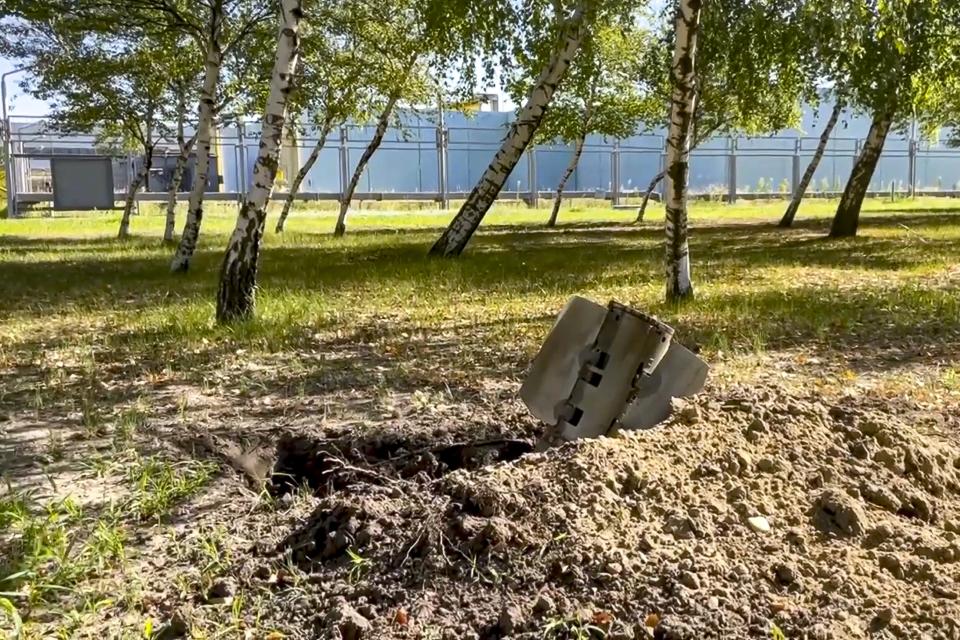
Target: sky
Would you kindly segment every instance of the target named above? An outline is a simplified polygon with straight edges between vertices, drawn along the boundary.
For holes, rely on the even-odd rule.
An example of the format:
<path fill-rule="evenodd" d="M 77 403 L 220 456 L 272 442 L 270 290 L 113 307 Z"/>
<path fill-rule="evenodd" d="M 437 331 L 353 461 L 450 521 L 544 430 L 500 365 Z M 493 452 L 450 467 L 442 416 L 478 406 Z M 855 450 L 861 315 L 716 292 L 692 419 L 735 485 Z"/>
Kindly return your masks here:
<path fill-rule="evenodd" d="M 25 78 L 30 79 L 29 71 L 7 77 L 8 107 L 9 115 L 14 116 L 20 115 L 29 116 L 45 115 L 48 111 L 48 106 L 45 102 L 37 100 L 23 93 L 19 86 L 20 81 Z M 0 58 L 0 73 L 7 73 L 17 66 L 7 59 Z"/>

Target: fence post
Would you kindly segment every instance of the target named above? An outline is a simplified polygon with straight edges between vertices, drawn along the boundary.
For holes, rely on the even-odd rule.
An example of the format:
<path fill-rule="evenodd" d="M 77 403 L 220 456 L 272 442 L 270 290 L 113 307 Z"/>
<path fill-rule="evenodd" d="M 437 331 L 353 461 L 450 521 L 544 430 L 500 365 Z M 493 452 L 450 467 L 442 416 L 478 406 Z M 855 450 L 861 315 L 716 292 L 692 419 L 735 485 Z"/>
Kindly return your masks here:
<path fill-rule="evenodd" d="M 800 164 L 801 138 L 798 137 L 795 142 L 794 154 L 792 158 L 792 183 L 791 196 L 796 197 L 799 188 L 800 180 Z"/>
<path fill-rule="evenodd" d="M 246 151 L 244 141 L 244 124 L 237 119 L 237 138 L 238 142 L 237 155 L 239 156 L 238 177 L 238 201 L 242 204 L 247 188 L 247 170 Z"/>
<path fill-rule="evenodd" d="M 5 166 L 5 178 L 7 214 L 8 219 L 17 217 L 16 206 L 16 184 L 14 174 L 14 170 L 15 162 L 13 156 L 12 129 L 9 116 L 0 125 L 3 129 L 3 150 Z"/>
<path fill-rule="evenodd" d="M 348 130 L 346 126 L 340 126 L 339 156 L 340 190 L 339 202 L 343 203 L 347 186 L 349 166 L 348 149 L 347 145 L 348 135 Z"/>
<path fill-rule="evenodd" d="M 664 175 L 660 182 L 659 192 L 661 204 L 665 203 L 667 188 L 667 182 L 668 182 L 666 174 L 667 166 L 667 153 L 666 151 L 667 141 L 664 136 L 663 143 L 663 150 L 660 157 L 660 170 Z"/>
<path fill-rule="evenodd" d="M 917 142 L 913 137 L 911 132 L 911 138 L 908 144 L 908 165 L 909 195 L 911 198 L 916 196 L 917 168 Z"/>
<path fill-rule="evenodd" d="M 611 201 L 613 206 L 618 206 L 620 203 L 620 142 L 618 138 L 614 143 L 611 152 Z"/>
<path fill-rule="evenodd" d="M 448 133 L 443 121 L 443 114 L 441 109 L 438 127 L 436 132 L 437 142 L 438 174 L 438 190 L 440 209 L 445 210 L 449 208 L 449 203 L 447 195 L 447 174 L 448 152 Z"/>
<path fill-rule="evenodd" d="M 539 192 L 537 182 L 536 146 L 532 145 L 527 151 L 528 159 L 528 182 L 529 194 L 528 205 L 533 208 L 539 207 Z"/>
<path fill-rule="evenodd" d="M 737 194 L 737 162 L 736 151 L 737 147 L 736 138 L 730 136 L 728 139 L 728 194 L 727 199 L 728 203 L 732 204 L 736 202 Z"/>

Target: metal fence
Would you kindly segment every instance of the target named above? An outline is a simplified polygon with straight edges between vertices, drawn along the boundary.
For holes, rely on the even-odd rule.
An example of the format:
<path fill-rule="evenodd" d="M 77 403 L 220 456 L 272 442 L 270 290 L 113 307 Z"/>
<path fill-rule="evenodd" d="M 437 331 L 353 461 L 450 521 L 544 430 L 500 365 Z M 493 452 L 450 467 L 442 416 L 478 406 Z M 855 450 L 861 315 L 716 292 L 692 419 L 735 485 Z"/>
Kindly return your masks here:
<path fill-rule="evenodd" d="M 431 200 L 444 207 L 452 200 L 465 198 L 500 145 L 506 127 L 413 125 L 390 129 L 363 175 L 355 200 Z M 691 153 L 690 191 L 695 195 L 733 202 L 740 198 L 786 197 L 792 194 L 819 140 L 813 137 L 770 136 L 750 138 L 721 138 L 710 140 Z M 134 153 L 116 153 L 98 147 L 94 136 L 46 131 L 40 119 L 12 118 L 10 142 L 12 171 L 7 180 L 16 205 L 52 202 L 50 158 L 65 155 L 107 155 L 113 158 L 114 187 L 119 202 L 143 160 Z M 616 141 L 590 137 L 566 191 L 569 196 L 605 199 L 617 205 L 640 195 L 665 163 L 665 138 L 661 135 L 644 135 Z M 871 184 L 871 192 L 955 195 L 960 191 L 960 150 L 937 143 L 921 142 L 900 136 L 890 136 Z M 297 194 L 299 200 L 339 200 L 372 134 L 372 126 L 350 125 L 333 132 Z M 234 124 L 220 129 L 214 147 L 214 162 L 207 187 L 209 199 L 239 199 L 248 187 L 259 142 L 258 124 Z M 573 151 L 566 145 L 539 145 L 529 149 L 508 180 L 500 198 L 536 204 L 540 198 L 551 197 Z M 840 193 L 863 142 L 859 137 L 832 138 L 808 194 L 828 196 Z M 312 134 L 285 141 L 274 198 L 285 198 L 291 181 L 317 143 Z M 169 186 L 176 155 L 176 145 L 169 141 L 159 144 L 148 189 L 137 196 L 140 201 L 162 200 Z M 193 185 L 190 165 L 180 188 L 185 192 Z"/>

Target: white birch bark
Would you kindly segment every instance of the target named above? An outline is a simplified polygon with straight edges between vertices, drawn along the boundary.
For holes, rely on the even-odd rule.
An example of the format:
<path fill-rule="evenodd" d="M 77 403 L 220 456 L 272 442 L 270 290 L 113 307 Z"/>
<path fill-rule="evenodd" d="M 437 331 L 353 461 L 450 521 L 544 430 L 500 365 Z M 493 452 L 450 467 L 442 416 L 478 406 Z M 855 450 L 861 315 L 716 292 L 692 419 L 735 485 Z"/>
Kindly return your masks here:
<path fill-rule="evenodd" d="M 820 137 L 817 148 L 806 169 L 779 224 L 780 227 L 788 228 L 792 225 L 802 200 L 823 156 L 832 132 L 836 125 L 844 105 L 839 101 L 835 105 Z"/>
<path fill-rule="evenodd" d="M 136 193 L 143 184 L 151 168 L 153 149 L 151 148 L 144 152 L 142 167 L 130 184 L 125 202 L 118 232 L 118 239 L 125 239 L 129 237 L 129 233 L 130 221 L 136 198 Z"/>
<path fill-rule="evenodd" d="M 695 61 L 702 0 L 679 0 L 675 25 L 675 47 L 671 69 L 672 91 L 670 117 L 667 142 L 666 193 L 665 202 L 666 264 L 666 297 L 668 301 L 692 297 L 694 291 L 691 277 L 688 236 L 687 188 L 688 184 L 690 143 L 696 104 L 696 88 Z"/>
<path fill-rule="evenodd" d="M 855 236 L 858 229 L 860 211 L 881 154 L 887 136 L 892 125 L 892 114 L 875 114 L 862 150 L 853 167 L 841 198 L 831 226 L 830 237 L 840 237 Z"/>
<path fill-rule="evenodd" d="M 533 137 L 558 86 L 562 80 L 580 47 L 587 28 L 585 13 L 590 0 L 581 0 L 574 14 L 565 22 L 560 41 L 547 64 L 540 74 L 525 103 L 492 161 L 450 224 L 430 250 L 431 255 L 452 256 L 460 255 L 497 197 L 509 175 L 519 161 Z"/>
<path fill-rule="evenodd" d="M 345 221 L 351 202 L 364 170 L 381 144 L 389 124 L 389 120 L 399 98 L 399 91 L 390 96 L 378 119 L 377 125 L 373 136 L 361 156 L 344 193 L 341 197 L 339 213 L 334 232 L 334 237 L 342 237 L 345 232 Z"/>
<path fill-rule="evenodd" d="M 645 212 L 653 193 L 657 186 L 666 176 L 666 170 L 662 170 L 653 177 L 648 185 L 637 214 L 635 222 L 639 223 L 644 221 Z M 690 153 L 715 133 L 718 127 L 712 127 L 703 132 L 697 132 L 697 123 L 694 121 L 694 130 L 693 141 L 688 149 Z M 699 103 L 699 95 L 694 99 Z M 696 111 L 694 116 L 696 119 Z"/>
<path fill-rule="evenodd" d="M 163 240 L 166 243 L 172 243 L 174 240 L 177 198 L 182 180 L 185 172 L 191 150 L 196 139 L 195 136 L 181 144 L 174 171 L 168 191 L 167 198 L 165 224 Z"/>
<path fill-rule="evenodd" d="M 547 223 L 547 227 L 554 227 L 556 224 L 562 200 L 563 192 L 567 183 L 578 165 L 585 143 L 585 137 L 581 136 L 576 141 L 574 151 L 568 164 L 558 183 L 554 199 L 552 211 L 549 219 Z"/>
<path fill-rule="evenodd" d="M 666 174 L 666 170 L 662 170 L 652 178 L 646 190 L 637 214 L 636 222 L 642 222 L 644 219 L 646 209 L 654 191 L 659 183 L 663 180 Z"/>
<path fill-rule="evenodd" d="M 283 208 L 277 222 L 275 229 L 275 233 L 282 233 L 285 227 L 285 222 L 288 216 L 293 203 L 303 181 L 318 159 L 321 152 L 325 146 L 327 138 L 332 128 L 331 122 L 328 120 L 324 124 L 321 130 L 319 139 L 307 159 L 294 178 L 290 186 L 289 192 L 285 200 Z"/>
<path fill-rule="evenodd" d="M 177 137 L 178 151 L 178 156 L 168 193 L 166 209 L 165 225 L 163 239 L 163 243 L 172 243 L 174 239 L 175 227 L 175 213 L 177 197 L 190 152 L 197 137 L 197 131 L 187 140 L 185 133 L 186 106 L 182 88 L 178 95 Z"/>
<path fill-rule="evenodd" d="M 196 159 L 194 177 L 189 199 L 187 215 L 180 241 L 171 264 L 171 272 L 184 272 L 188 270 L 196 247 L 203 216 L 203 201 L 209 174 L 216 101 L 223 56 L 220 38 L 223 20 L 222 6 L 214 1 L 211 5 L 210 29 L 205 58 L 205 67 L 198 112 L 198 125 L 196 143 Z"/>
<path fill-rule="evenodd" d="M 254 310 L 256 279 L 260 246 L 266 217 L 266 208 L 276 177 L 286 115 L 286 108 L 299 56 L 299 30 L 302 17 L 302 0 L 282 0 L 280 22 L 275 62 L 271 77 L 268 99 L 262 124 L 259 151 L 254 167 L 252 183 L 239 213 L 234 231 L 230 238 L 221 269 L 217 303 L 217 318 L 219 322 L 230 322 L 251 317 Z"/>

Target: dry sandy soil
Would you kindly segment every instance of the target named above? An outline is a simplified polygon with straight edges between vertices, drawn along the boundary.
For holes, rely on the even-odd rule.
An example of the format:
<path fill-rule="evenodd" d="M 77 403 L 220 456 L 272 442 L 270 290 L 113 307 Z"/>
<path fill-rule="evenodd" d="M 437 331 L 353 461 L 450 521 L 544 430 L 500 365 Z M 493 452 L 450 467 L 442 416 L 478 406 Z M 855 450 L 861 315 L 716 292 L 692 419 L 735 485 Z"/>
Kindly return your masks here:
<path fill-rule="evenodd" d="M 530 452 L 540 427 L 516 398 L 519 377 L 411 391 L 394 389 L 375 396 L 360 390 L 278 397 L 249 391 L 236 397 L 199 389 L 167 389 L 139 436 L 143 444 L 171 458 L 215 458 L 223 467 L 213 483 L 157 526 L 137 527 L 128 540 L 125 567 L 102 582 L 121 604 L 94 613 L 74 632 L 78 637 L 407 638 L 960 638 L 960 412 L 954 399 L 870 387 L 859 382 L 826 390 L 807 375 L 811 364 L 778 358 L 747 372 L 721 363 L 703 394 L 677 405 L 672 419 L 655 429 L 563 445 L 543 453 Z M 92 513 L 121 493 L 119 468 L 95 473 L 79 462 L 108 447 L 107 439 L 67 439 L 72 453 L 60 464 L 46 460 L 45 420 L 24 412 L 6 414 L 4 437 L 10 475 L 45 498 L 79 494 Z M 31 613 L 39 636 L 54 633 L 64 622 L 48 608 Z M 190 411 L 175 404 L 188 394 Z M 263 488 L 256 481 L 273 469 Z"/>

